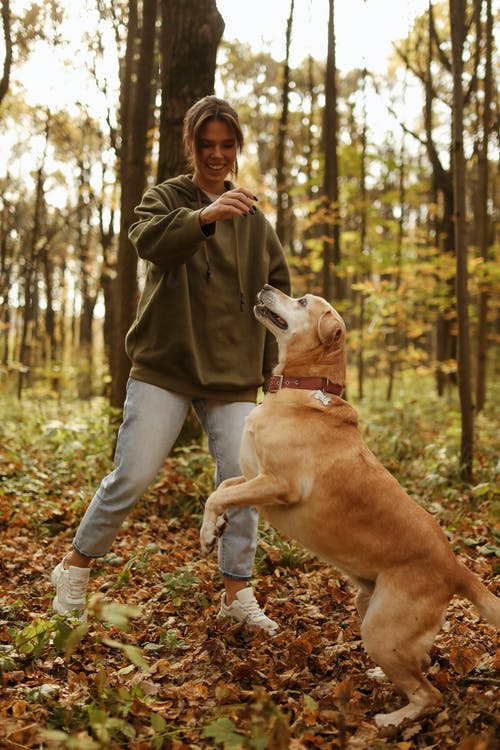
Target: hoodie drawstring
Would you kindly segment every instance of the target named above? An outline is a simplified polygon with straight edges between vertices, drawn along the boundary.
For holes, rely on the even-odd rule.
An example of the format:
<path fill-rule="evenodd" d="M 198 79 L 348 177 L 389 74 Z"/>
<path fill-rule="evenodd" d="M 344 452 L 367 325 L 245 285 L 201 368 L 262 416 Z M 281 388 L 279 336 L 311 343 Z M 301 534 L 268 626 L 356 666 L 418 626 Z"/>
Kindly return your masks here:
<path fill-rule="evenodd" d="M 207 282 L 210 282 L 211 272 L 210 264 L 209 262 L 207 245 L 205 240 L 203 244 L 204 246 L 204 252 L 206 264 L 206 278 Z"/>
<path fill-rule="evenodd" d="M 237 233 L 235 224 L 235 220 L 233 217 L 232 222 L 235 244 L 234 243 L 239 294 L 239 300 L 240 312 L 243 312 L 244 306 L 244 295 L 242 279 L 240 259 Z M 210 282 L 211 270 L 209 258 L 207 241 L 203 240 L 204 255 L 206 264 L 206 278 L 208 284 Z M 202 195 L 199 189 L 197 190 L 198 206 L 200 210 L 202 207 Z"/>
<path fill-rule="evenodd" d="M 244 304 L 244 297 L 242 280 L 240 260 L 238 241 L 237 233 L 236 230 L 235 221 L 233 218 L 233 228 L 235 240 L 235 245 L 236 263 L 238 283 L 240 299 L 240 312 L 243 312 Z"/>
<path fill-rule="evenodd" d="M 206 240 L 203 241 L 204 254 L 206 265 L 206 274 L 205 272 L 207 282 L 211 281 L 210 280 L 211 274 L 210 261 L 209 263 L 208 250 Z M 198 188 L 197 191 L 198 207 L 200 211 L 202 207 L 201 192 Z"/>

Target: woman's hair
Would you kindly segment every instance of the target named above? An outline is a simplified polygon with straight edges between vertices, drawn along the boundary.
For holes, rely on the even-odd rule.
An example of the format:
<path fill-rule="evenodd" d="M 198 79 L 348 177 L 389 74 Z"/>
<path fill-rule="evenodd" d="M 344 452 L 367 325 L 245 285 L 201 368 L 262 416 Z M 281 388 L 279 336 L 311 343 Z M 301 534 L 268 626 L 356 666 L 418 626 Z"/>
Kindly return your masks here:
<path fill-rule="evenodd" d="M 187 112 L 184 118 L 183 135 L 184 150 L 190 166 L 194 166 L 194 156 L 193 151 L 198 152 L 200 148 L 200 131 L 207 122 L 213 120 L 219 120 L 226 123 L 234 133 L 238 151 L 241 152 L 244 144 L 244 138 L 238 115 L 231 105 L 216 96 L 211 95 L 202 98 L 193 104 Z M 235 177 L 238 173 L 238 163 L 236 158 L 231 171 Z"/>

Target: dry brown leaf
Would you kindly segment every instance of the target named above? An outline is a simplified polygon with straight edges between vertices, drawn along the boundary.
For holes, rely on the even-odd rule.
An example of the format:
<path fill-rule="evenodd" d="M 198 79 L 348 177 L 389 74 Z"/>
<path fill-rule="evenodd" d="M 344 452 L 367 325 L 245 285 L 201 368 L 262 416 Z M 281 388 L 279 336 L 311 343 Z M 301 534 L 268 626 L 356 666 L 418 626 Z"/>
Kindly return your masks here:
<path fill-rule="evenodd" d="M 456 648 L 451 648 L 449 655 L 450 661 L 455 670 L 460 674 L 465 675 L 471 672 L 476 667 L 484 653 L 484 650 L 476 647 L 460 647 Z"/>

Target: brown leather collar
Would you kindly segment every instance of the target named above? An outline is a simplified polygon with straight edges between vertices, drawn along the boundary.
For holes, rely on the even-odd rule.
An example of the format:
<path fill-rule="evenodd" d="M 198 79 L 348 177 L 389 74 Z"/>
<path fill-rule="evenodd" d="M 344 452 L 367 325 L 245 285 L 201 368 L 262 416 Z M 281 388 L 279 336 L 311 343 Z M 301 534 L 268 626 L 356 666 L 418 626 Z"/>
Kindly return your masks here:
<path fill-rule="evenodd" d="M 305 389 L 312 390 L 319 390 L 323 392 L 332 393 L 340 396 L 343 391 L 343 386 L 332 382 L 328 378 L 318 377 L 299 377 L 283 375 L 271 376 L 267 392 L 274 393 L 283 388 Z"/>

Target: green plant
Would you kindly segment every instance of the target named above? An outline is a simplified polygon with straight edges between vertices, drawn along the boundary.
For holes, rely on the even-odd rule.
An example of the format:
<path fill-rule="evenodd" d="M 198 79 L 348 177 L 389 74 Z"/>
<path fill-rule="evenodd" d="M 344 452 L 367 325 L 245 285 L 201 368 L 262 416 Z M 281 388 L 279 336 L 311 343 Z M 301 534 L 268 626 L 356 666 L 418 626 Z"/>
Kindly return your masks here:
<path fill-rule="evenodd" d="M 178 485 L 177 489 L 179 498 L 183 504 L 183 508 L 196 515 L 201 515 L 203 508 L 203 503 L 213 490 L 214 486 L 214 462 L 207 450 L 205 445 L 190 445 L 176 448 L 174 452 L 176 470 L 186 481 Z"/>
<path fill-rule="evenodd" d="M 160 750 L 165 747 L 165 741 L 173 738 L 179 734 L 180 730 L 176 727 L 168 724 L 168 723 L 163 717 L 153 711 L 150 716 L 150 721 L 152 732 L 152 742 L 154 750 Z"/>
<path fill-rule="evenodd" d="M 254 690 L 252 702 L 242 707 L 238 714 L 238 723 L 227 717 L 218 717 L 203 728 L 203 736 L 212 739 L 216 745 L 226 750 L 264 750 L 269 747 L 279 750 L 288 750 L 290 739 L 290 730 L 288 718 L 280 709 L 264 689 L 259 687 Z"/>
<path fill-rule="evenodd" d="M 27 394 L 22 402 L 4 398 L 0 400 L 2 419 L 0 423 L 0 469 L 3 496 L 11 500 L 11 514 L 7 520 L 11 524 L 18 522 L 36 529 L 40 536 L 50 536 L 66 527 L 69 519 L 60 512 L 61 496 L 67 501 L 69 514 L 79 512 L 92 494 L 98 477 L 111 469 L 111 446 L 113 442 L 113 429 L 110 423 L 110 410 L 104 399 L 96 399 L 79 407 L 77 419 L 72 406 L 47 399 L 42 402 L 34 401 Z M 0 527 L 3 519 L 0 507 Z"/>
<path fill-rule="evenodd" d="M 150 556 L 159 550 L 158 544 L 149 544 L 139 555 L 132 555 L 117 574 L 114 585 L 114 589 L 118 589 L 129 583 L 130 577 L 130 571 L 135 568 L 146 574 L 148 568 Z M 122 560 L 111 554 L 108 556 L 113 559 L 112 564 L 117 565 L 121 564 Z"/>
<path fill-rule="evenodd" d="M 160 596 L 166 598 L 173 598 L 175 600 L 184 593 L 190 591 L 194 585 L 200 583 L 200 578 L 193 574 L 191 564 L 183 568 L 176 568 L 173 573 L 168 572 L 163 574 L 162 577 L 165 584 L 160 592 Z"/>
<path fill-rule="evenodd" d="M 302 570 L 312 563 L 314 559 L 310 552 L 299 543 L 294 540 L 285 538 L 274 527 L 270 526 L 267 522 L 261 521 L 259 532 L 259 542 L 256 554 L 256 565 L 257 571 L 261 574 L 267 573 L 278 566 L 282 567 L 286 570 Z"/>

